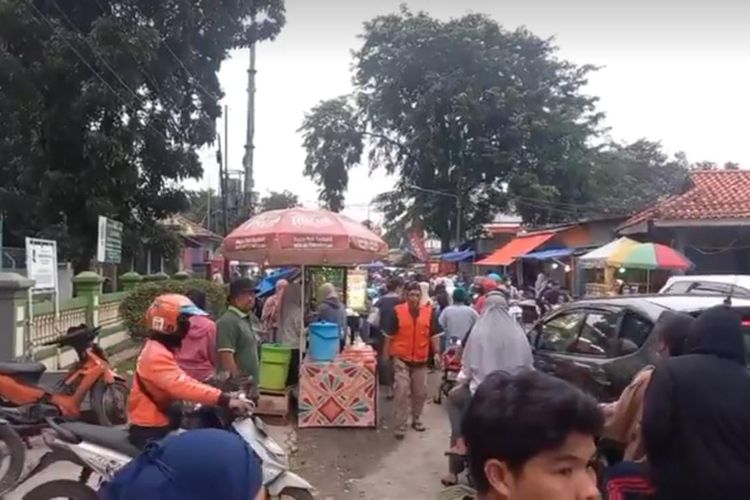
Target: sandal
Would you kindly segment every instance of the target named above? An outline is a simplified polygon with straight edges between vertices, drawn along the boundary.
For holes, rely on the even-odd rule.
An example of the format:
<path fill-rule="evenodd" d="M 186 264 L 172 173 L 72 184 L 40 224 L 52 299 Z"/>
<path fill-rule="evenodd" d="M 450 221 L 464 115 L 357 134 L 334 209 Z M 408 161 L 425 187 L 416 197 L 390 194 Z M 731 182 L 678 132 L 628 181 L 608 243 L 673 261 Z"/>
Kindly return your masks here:
<path fill-rule="evenodd" d="M 414 420 L 412 424 L 412 428 L 416 431 L 419 432 L 423 432 L 427 430 L 427 428 L 418 420 Z"/>
<path fill-rule="evenodd" d="M 405 434 L 406 430 L 405 427 L 398 427 L 395 432 L 394 435 L 397 440 L 402 440 L 405 438 Z"/>
<path fill-rule="evenodd" d="M 395 394 L 394 393 L 394 389 L 391 387 L 390 386 L 387 390 L 386 395 L 386 400 L 390 401 L 394 399 Z"/>

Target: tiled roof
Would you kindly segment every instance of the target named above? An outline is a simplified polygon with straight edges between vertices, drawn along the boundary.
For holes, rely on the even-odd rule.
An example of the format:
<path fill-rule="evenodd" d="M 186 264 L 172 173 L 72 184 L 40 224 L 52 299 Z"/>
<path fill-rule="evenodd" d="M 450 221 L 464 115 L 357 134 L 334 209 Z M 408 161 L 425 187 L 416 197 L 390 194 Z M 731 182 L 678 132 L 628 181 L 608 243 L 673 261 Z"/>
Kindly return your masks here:
<path fill-rule="evenodd" d="M 630 218 L 622 225 L 620 229 L 646 221 L 657 219 L 668 220 L 696 220 L 739 219 L 750 218 L 750 170 L 700 170 L 690 173 L 690 186 L 683 193 L 670 196 Z"/>
<path fill-rule="evenodd" d="M 189 238 L 207 239 L 221 241 L 223 238 L 219 235 L 205 228 L 199 224 L 190 220 L 186 217 L 180 214 L 176 214 L 163 219 L 160 223 L 164 226 L 168 227 L 177 231 L 181 236 Z"/>

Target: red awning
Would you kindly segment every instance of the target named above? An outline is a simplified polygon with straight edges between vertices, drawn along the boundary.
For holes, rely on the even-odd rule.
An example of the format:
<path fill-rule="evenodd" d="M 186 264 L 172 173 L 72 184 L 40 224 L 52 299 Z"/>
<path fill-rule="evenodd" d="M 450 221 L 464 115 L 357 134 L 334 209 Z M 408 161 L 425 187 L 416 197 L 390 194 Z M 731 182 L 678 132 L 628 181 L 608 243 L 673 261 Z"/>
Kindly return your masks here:
<path fill-rule="evenodd" d="M 505 266 L 509 265 L 517 258 L 526 254 L 534 250 L 552 238 L 557 233 L 553 232 L 549 232 L 517 237 L 484 259 L 475 263 L 476 265 L 493 266 Z"/>

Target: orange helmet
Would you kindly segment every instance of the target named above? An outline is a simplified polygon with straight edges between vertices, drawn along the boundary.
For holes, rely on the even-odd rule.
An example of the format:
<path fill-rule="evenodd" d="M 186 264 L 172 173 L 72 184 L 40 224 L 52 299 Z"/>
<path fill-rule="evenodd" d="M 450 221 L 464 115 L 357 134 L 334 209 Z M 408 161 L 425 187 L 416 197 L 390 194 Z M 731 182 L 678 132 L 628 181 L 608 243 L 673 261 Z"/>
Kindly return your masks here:
<path fill-rule="evenodd" d="M 151 304 L 146 313 L 146 327 L 153 332 L 169 334 L 186 334 L 187 319 L 191 316 L 207 316 L 206 312 L 196 306 L 190 299 L 183 295 L 175 294 L 166 294 L 157 297 Z"/>

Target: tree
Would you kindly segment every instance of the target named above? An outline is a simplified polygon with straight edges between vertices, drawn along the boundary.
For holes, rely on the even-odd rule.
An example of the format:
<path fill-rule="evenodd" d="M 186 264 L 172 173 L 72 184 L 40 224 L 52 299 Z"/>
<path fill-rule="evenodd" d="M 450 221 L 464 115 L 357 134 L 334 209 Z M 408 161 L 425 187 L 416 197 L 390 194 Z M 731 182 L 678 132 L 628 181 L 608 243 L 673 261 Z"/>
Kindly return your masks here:
<path fill-rule="evenodd" d="M 666 196 L 679 191 L 685 184 L 689 171 L 689 164 L 683 153 L 679 153 L 671 160 L 663 152 L 659 143 L 641 139 L 630 144 L 623 145 L 612 143 L 597 152 L 585 190 L 588 194 L 587 204 L 577 208 L 585 215 L 620 214 L 628 214 L 640 210 Z"/>
<path fill-rule="evenodd" d="M 738 170 L 740 169 L 740 165 L 738 163 L 730 161 L 728 161 L 724 163 L 723 169 L 726 170 Z"/>
<path fill-rule="evenodd" d="M 693 164 L 692 168 L 696 170 L 717 170 L 718 166 L 715 162 L 704 160 L 705 161 L 700 161 Z"/>
<path fill-rule="evenodd" d="M 275 191 L 271 191 L 260 200 L 259 212 L 263 212 L 271 210 L 277 210 L 290 208 L 294 208 L 300 206 L 299 199 L 297 195 L 287 190 L 279 192 Z"/>
<path fill-rule="evenodd" d="M 320 199 L 333 210 L 343 207 L 349 169 L 362 163 L 362 152 L 368 147 L 370 168 L 397 175 L 395 189 L 375 199 L 385 214 L 387 230 L 402 230 L 416 221 L 441 239 L 444 250 L 448 248 L 459 223 L 471 233 L 509 203 L 514 195 L 543 200 L 574 202 L 584 198 L 579 188 L 590 166 L 588 140 L 595 134 L 601 115 L 594 110 L 595 99 L 581 93 L 591 66 L 578 66 L 558 58 L 553 42 L 541 39 L 524 29 L 507 31 L 486 16 L 474 14 L 444 22 L 404 8 L 397 14 L 380 16 L 365 24 L 362 47 L 354 55 L 354 94 L 320 103 L 307 114 L 301 128 L 307 153 L 304 174 L 320 185 Z M 519 207 L 527 220 L 538 218 L 529 210 Z"/>
<path fill-rule="evenodd" d="M 195 150 L 215 140 L 215 120 L 221 115 L 218 101 L 222 94 L 216 74 L 230 50 L 247 46 L 254 41 L 274 38 L 284 23 L 283 0 L 226 1 L 218 0 L 174 0 L 166 3 L 147 0 L 6 0 L 0 3 L 0 158 L 0 209 L 6 212 L 9 244 L 19 244 L 26 235 L 57 237 L 64 256 L 73 260 L 77 271 L 88 267 L 96 245 L 97 217 L 103 214 L 119 220 L 135 232 L 156 230 L 159 219 L 186 207 L 186 197 L 179 185 L 182 180 L 203 175 Z"/>

